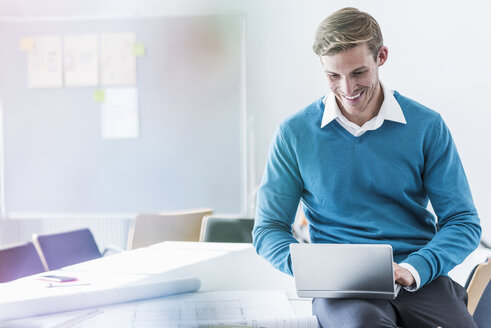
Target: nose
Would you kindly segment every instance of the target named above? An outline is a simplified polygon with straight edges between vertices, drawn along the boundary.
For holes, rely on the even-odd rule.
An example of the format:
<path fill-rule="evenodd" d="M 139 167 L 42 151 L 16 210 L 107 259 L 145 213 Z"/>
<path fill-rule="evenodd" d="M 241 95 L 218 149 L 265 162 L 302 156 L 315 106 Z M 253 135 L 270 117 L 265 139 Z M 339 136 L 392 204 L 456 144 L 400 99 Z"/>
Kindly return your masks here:
<path fill-rule="evenodd" d="M 355 91 L 356 87 L 356 83 L 349 77 L 345 77 L 341 79 L 340 88 L 344 95 L 351 96 L 353 95 L 351 94 Z"/>

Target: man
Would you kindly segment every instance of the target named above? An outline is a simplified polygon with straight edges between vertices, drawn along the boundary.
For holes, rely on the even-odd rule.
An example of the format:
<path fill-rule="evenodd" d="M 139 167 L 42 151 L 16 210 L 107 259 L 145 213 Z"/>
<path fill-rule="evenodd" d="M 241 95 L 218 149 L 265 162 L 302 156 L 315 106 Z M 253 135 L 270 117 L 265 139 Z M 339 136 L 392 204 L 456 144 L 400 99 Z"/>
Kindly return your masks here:
<path fill-rule="evenodd" d="M 447 276 L 448 272 L 467 257 L 478 245 L 482 231 L 462 165 L 450 133 L 439 114 L 385 86 L 379 81 L 378 70 L 387 60 L 388 54 L 379 26 L 373 17 L 354 8 L 344 8 L 330 15 L 318 26 L 314 47 L 330 84 L 331 92 L 282 122 L 274 138 L 258 196 L 256 219 L 253 235 L 256 251 L 281 271 L 292 274 L 289 244 L 297 242 L 292 235 L 291 228 L 300 199 L 309 225 L 311 241 L 317 243 L 389 244 L 393 247 L 395 280 L 404 287 L 395 300 L 347 299 L 313 299 L 313 311 L 323 327 L 476 327 L 466 308 L 467 296 L 465 290 Z M 429 199 L 437 216 L 437 221 L 427 209 Z"/>

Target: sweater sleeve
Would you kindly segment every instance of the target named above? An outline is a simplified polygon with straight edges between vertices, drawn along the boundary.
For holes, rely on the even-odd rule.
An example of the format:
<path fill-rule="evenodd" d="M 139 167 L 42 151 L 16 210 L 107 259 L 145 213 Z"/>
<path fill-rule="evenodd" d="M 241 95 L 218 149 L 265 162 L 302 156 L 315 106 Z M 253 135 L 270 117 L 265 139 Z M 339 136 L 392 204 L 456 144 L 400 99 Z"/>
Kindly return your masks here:
<path fill-rule="evenodd" d="M 289 249 L 289 244 L 297 242 L 292 233 L 292 227 L 303 188 L 298 166 L 292 145 L 287 143 L 280 128 L 276 133 L 271 146 L 267 163 L 260 187 L 257 196 L 257 205 L 253 235 L 253 243 L 257 252 L 279 270 L 288 274 L 292 275 L 291 261 Z"/>
<path fill-rule="evenodd" d="M 438 120 L 429 134 L 428 145 L 424 151 L 425 161 L 422 177 L 425 188 L 437 217 L 437 232 L 430 242 L 419 250 L 409 255 L 405 262 L 413 266 L 419 273 L 422 287 L 440 275 L 444 275 L 460 263 L 478 246 L 481 235 L 480 221 L 473 202 L 466 176 L 455 145 L 448 128 L 439 116 Z"/>

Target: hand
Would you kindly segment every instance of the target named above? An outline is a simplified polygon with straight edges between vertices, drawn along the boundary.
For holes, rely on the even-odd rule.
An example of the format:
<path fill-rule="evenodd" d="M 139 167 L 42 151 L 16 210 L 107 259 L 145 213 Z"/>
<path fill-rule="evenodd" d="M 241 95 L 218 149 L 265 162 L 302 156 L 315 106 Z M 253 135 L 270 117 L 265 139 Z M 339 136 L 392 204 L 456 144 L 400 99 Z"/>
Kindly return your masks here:
<path fill-rule="evenodd" d="M 414 284 L 415 284 L 415 280 L 413 276 L 408 270 L 394 262 L 393 264 L 394 272 L 394 276 L 395 282 L 405 287 L 408 287 Z"/>

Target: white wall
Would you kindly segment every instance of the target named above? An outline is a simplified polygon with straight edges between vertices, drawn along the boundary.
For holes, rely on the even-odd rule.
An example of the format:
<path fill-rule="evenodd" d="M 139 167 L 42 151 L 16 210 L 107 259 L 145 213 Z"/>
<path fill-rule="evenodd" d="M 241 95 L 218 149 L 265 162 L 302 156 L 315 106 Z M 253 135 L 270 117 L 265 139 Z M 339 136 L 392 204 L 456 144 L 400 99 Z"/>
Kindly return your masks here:
<path fill-rule="evenodd" d="M 386 85 L 440 112 L 452 132 L 460 153 L 472 189 L 475 202 L 481 217 L 485 238 L 491 241 L 491 154 L 489 124 L 491 117 L 490 103 L 491 67 L 488 63 L 491 46 L 491 22 L 489 15 L 491 3 L 473 0 L 455 2 L 443 1 L 356 1 L 316 0 L 304 1 L 282 0 L 174 0 L 170 1 L 154 0 L 87 0 L 83 1 L 51 0 L 0 0 L 0 16 L 103 15 L 171 15 L 216 13 L 232 11 L 243 11 L 247 17 L 247 106 L 251 129 L 254 133 L 252 179 L 257 184 L 262 173 L 270 141 L 278 123 L 285 117 L 316 99 L 326 92 L 327 86 L 316 58 L 311 49 L 314 31 L 319 22 L 331 12 L 344 6 L 354 6 L 371 13 L 380 22 L 389 51 L 389 60 L 381 69 L 381 77 Z"/>

